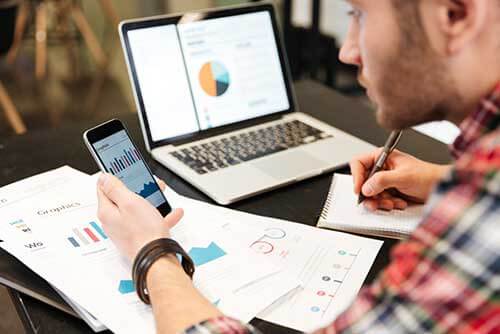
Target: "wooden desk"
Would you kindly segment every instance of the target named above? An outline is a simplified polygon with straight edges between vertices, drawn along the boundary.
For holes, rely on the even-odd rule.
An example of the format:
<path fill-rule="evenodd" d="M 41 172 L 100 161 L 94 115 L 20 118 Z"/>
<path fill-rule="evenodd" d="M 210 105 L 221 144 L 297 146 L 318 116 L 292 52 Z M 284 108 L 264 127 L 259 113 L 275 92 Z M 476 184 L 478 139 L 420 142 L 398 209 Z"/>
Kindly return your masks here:
<path fill-rule="evenodd" d="M 0 186 L 10 183 L 25 177 L 67 164 L 88 173 L 93 173 L 98 170 L 81 139 L 83 130 L 95 124 L 69 124 L 60 129 L 36 132 L 0 141 Z M 295 84 L 301 110 L 375 145 L 383 145 L 388 133 L 380 129 L 376 124 L 373 111 L 367 106 L 355 100 L 347 98 L 328 88 L 312 81 L 302 81 Z M 331 175 L 323 175 L 233 204 L 231 208 L 257 214 L 295 221 L 313 226 L 322 207 L 330 185 Z M 33 325 L 41 333 L 88 333 L 92 332 L 82 321 L 32 298 L 19 294 L 14 294 L 14 301 L 27 328 Z M 438 163 L 447 163 L 451 159 L 446 146 L 432 139 L 413 131 L 407 131 L 399 147 L 403 150 L 427 161 Z M 183 195 L 205 201 L 212 201 L 186 182 L 154 161 L 148 159 L 154 173 L 165 180 L 175 190 Z M 396 241 L 387 239 L 370 272 L 366 282 L 371 282 L 389 261 L 389 251 Z M 143 148 L 143 143 L 136 114 L 121 115 L 117 112 L 117 117 L 121 118 L 127 125 L 136 142 Z M 295 331 L 255 319 L 251 322 L 265 333 L 292 333 Z M 0 265 L 22 266 L 0 251 Z M 46 284 L 35 277 L 33 281 L 41 285 Z"/>

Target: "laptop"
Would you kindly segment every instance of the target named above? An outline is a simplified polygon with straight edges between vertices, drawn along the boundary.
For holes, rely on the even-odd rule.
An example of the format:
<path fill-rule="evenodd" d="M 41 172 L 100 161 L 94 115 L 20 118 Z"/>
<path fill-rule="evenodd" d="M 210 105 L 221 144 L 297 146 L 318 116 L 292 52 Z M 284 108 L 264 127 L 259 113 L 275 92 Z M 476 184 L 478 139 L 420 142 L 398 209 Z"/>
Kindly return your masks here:
<path fill-rule="evenodd" d="M 192 184 L 219 204 L 226 205 L 251 196 L 331 171 L 346 164 L 352 157 L 372 150 L 373 146 L 299 111 L 295 98 L 286 56 L 281 41 L 273 5 L 264 3 L 166 16 L 161 16 L 124 21 L 120 25 L 120 35 L 146 146 L 154 159 Z"/>

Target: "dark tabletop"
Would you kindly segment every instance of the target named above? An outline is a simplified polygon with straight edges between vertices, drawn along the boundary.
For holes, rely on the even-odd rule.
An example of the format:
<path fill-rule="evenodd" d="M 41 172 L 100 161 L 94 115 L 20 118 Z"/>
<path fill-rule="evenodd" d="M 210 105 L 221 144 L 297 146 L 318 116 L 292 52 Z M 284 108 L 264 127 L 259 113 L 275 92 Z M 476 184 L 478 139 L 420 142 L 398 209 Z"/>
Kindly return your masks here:
<path fill-rule="evenodd" d="M 82 141 L 82 131 L 96 124 L 79 123 L 66 125 L 57 129 L 31 132 L 25 135 L 6 139 L 0 139 L 0 186 L 7 184 L 32 175 L 64 165 L 68 165 L 88 173 L 93 173 L 98 170 Z M 370 107 L 354 99 L 346 97 L 318 83 L 311 81 L 302 81 L 295 84 L 300 111 L 310 114 L 338 128 L 378 146 L 383 145 L 388 133 L 376 125 L 374 112 Z M 314 226 L 325 200 L 330 185 L 331 174 L 316 177 L 230 205 L 230 208 L 257 214 L 294 221 Z M 17 309 L 26 325 L 28 315 L 38 333 L 88 333 L 93 332 L 82 321 L 30 297 L 21 294 L 14 299 Z M 137 116 L 130 113 L 123 113 L 118 111 L 115 116 L 121 119 L 128 127 L 132 136 L 147 158 L 154 173 L 165 181 L 175 190 L 185 196 L 213 203 L 210 199 L 183 180 L 151 159 L 145 152 Z M 430 162 L 439 163 L 448 163 L 451 159 L 446 145 L 411 130 L 405 133 L 398 148 Z M 384 238 L 385 242 L 368 276 L 366 283 L 371 282 L 388 262 L 390 250 L 396 241 Z M 251 322 L 265 333 L 291 333 L 295 331 L 255 319 Z M 0 267 L 3 263 L 4 257 L 0 256 Z M 349 173 L 348 169 L 340 172 Z"/>

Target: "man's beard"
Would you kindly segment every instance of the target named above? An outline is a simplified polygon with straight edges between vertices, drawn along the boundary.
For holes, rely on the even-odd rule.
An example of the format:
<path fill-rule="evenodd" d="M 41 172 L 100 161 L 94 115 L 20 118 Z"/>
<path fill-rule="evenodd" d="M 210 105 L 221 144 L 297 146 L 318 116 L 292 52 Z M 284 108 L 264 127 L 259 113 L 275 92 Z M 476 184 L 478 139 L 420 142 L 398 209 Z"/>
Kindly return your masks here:
<path fill-rule="evenodd" d="M 429 47 L 426 40 L 408 42 L 401 42 L 393 56 L 382 60 L 381 74 L 378 84 L 378 104 L 377 119 L 382 126 L 389 129 L 403 129 L 427 122 L 446 119 L 450 112 L 460 104 L 460 96 L 456 91 L 452 79 L 446 71 L 446 66 Z"/>

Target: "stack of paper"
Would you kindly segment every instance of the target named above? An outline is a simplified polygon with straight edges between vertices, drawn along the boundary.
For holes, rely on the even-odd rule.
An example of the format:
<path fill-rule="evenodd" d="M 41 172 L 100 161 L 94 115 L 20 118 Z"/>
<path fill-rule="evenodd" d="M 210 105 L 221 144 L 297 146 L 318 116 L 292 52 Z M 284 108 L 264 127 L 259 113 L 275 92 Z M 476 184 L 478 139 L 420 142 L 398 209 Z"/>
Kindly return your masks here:
<path fill-rule="evenodd" d="M 332 319 L 347 307 L 357 293 L 369 270 L 382 242 L 329 231 L 324 231 L 292 223 L 246 214 L 196 201 L 181 196 L 168 189 L 166 195 L 173 207 L 184 207 L 186 216 L 172 231 L 172 237 L 180 242 L 197 264 L 194 282 L 196 287 L 226 314 L 247 322 L 257 315 L 267 320 L 301 330 L 310 330 Z M 96 331 L 106 327 L 117 333 L 155 333 L 154 320 L 151 309 L 137 298 L 130 275 L 131 266 L 118 252 L 103 230 L 96 216 L 95 178 L 85 175 L 68 167 L 65 167 L 0 189 L 1 198 L 7 198 L 0 207 L 0 232 L 4 241 L 0 245 L 53 285 L 89 324 Z"/>
<path fill-rule="evenodd" d="M 186 211 L 186 218 L 214 228 L 221 226 L 244 240 L 244 245 L 258 253 L 261 257 L 283 267 L 288 277 L 296 277 L 302 282 L 302 286 L 257 315 L 261 319 L 305 332 L 312 331 L 331 322 L 351 304 L 363 283 L 383 242 L 338 232 L 323 230 L 304 225 L 277 219 L 249 214 L 207 204 L 180 196 L 167 188 L 166 197 L 177 207 L 190 208 Z"/>

